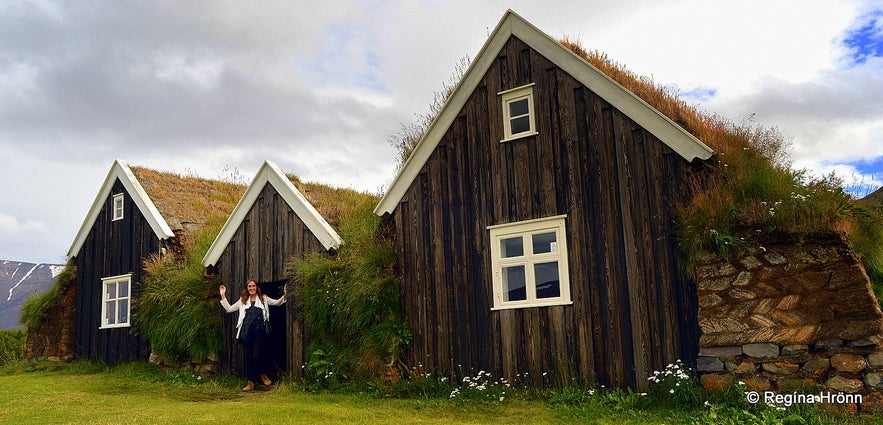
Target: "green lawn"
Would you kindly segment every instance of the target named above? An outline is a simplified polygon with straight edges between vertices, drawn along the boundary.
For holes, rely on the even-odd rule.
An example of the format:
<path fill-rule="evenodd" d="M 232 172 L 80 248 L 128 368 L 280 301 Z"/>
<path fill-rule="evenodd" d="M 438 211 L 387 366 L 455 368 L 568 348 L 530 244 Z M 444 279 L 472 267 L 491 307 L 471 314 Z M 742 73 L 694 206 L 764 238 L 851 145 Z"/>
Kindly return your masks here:
<path fill-rule="evenodd" d="M 21 365 L 20 370 L 0 372 L 0 424 L 153 424 L 157 423 L 268 424 L 333 424 L 337 423 L 388 424 L 510 423 L 517 424 L 548 423 L 611 424 L 676 423 L 705 423 L 709 417 L 697 418 L 696 412 L 650 408 L 628 408 L 629 402 L 618 404 L 585 403 L 571 407 L 550 404 L 547 399 L 512 396 L 503 402 L 452 401 L 444 397 L 429 399 L 401 399 L 376 397 L 361 393 L 334 394 L 330 393 L 313 394 L 304 392 L 295 386 L 282 384 L 272 390 L 246 394 L 239 392 L 241 381 L 222 377 L 212 380 L 198 381 L 191 374 L 159 373 L 150 365 L 130 365 L 109 369 L 91 364 L 57 365 Z M 816 420 L 785 423 L 874 423 L 872 418 L 836 417 L 828 420 Z M 729 423 L 752 423 L 719 418 Z M 783 423 L 779 417 L 768 423 Z"/>
<path fill-rule="evenodd" d="M 551 410 L 547 402 L 512 400 L 498 405 L 458 404 L 443 400 L 410 400 L 378 398 L 360 394 L 307 394 L 285 384 L 269 391 L 243 395 L 230 383 L 183 384 L 179 382 L 152 379 L 117 371 L 59 369 L 55 371 L 34 371 L 0 375 L 0 424 L 91 423 L 96 424 L 211 423 L 277 424 L 382 423 L 416 423 L 431 424 L 454 423 L 587 423 L 586 418 L 571 417 L 566 410 Z M 623 418 L 597 419 L 596 423 L 624 423 Z"/>

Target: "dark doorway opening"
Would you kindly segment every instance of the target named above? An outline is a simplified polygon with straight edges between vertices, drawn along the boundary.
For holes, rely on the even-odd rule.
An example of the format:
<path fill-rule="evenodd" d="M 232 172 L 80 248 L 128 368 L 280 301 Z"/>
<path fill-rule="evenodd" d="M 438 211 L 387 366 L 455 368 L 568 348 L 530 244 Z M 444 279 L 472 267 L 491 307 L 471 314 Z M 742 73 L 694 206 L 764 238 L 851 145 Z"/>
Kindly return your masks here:
<path fill-rule="evenodd" d="M 275 383 L 279 372 L 283 373 L 288 372 L 288 355 L 287 351 L 288 343 L 286 308 L 284 304 L 282 306 L 270 306 L 270 323 L 272 331 L 266 350 L 266 354 L 268 359 L 272 365 L 271 378 Z M 259 283 L 262 292 L 269 297 L 277 299 L 282 297 L 284 293 L 284 286 L 288 280 L 280 280 L 271 282 L 263 282 Z"/>

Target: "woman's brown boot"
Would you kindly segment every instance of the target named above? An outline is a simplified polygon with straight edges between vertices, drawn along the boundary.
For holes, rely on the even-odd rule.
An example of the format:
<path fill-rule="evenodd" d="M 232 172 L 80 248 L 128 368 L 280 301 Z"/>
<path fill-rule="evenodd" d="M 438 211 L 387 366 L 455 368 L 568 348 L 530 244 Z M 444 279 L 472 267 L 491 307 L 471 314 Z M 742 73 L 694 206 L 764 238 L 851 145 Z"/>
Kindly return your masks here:
<path fill-rule="evenodd" d="M 254 389 L 254 382 L 250 381 L 248 381 L 246 386 L 241 390 L 246 391 L 253 391 Z"/>
<path fill-rule="evenodd" d="M 268 378 L 266 374 L 262 374 L 260 377 L 262 381 L 265 386 L 270 386 L 272 383 L 272 381 Z"/>

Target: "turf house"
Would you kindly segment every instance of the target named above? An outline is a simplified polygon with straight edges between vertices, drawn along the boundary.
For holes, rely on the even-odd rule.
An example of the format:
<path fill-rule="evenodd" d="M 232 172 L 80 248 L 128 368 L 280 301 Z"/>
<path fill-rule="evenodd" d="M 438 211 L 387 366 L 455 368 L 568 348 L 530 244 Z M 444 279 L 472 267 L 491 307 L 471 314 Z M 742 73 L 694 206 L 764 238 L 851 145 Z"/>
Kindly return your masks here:
<path fill-rule="evenodd" d="M 118 159 L 113 164 L 68 252 L 69 264 L 75 267 L 76 273 L 69 290 L 74 292 L 73 305 L 64 307 L 72 321 L 61 325 L 72 329 L 72 352 L 76 358 L 114 364 L 122 362 L 149 359 L 151 346 L 140 333 L 136 325 L 138 312 L 133 306 L 140 294 L 146 260 L 183 250 L 184 241 L 214 216 L 226 216 L 232 208 L 232 203 L 223 201 L 240 194 L 241 186 L 222 182 L 176 175 L 128 165 Z"/>
<path fill-rule="evenodd" d="M 690 358 L 697 350 L 694 289 L 680 264 L 680 252 L 673 235 L 671 203 L 680 196 L 685 177 L 713 155 L 711 149 L 659 112 L 510 10 L 505 14 L 375 210 L 394 231 L 402 285 L 402 302 L 414 336 L 410 359 L 453 374 L 486 371 L 509 378 L 527 373 L 537 381 L 575 378 L 579 381 L 621 386 L 643 383 L 648 374 L 679 358 Z"/>
<path fill-rule="evenodd" d="M 208 276 L 215 277 L 228 286 L 228 298 L 236 298 L 248 279 L 256 279 L 265 295 L 277 298 L 283 294 L 283 286 L 287 284 L 286 267 L 293 258 L 303 258 L 311 254 L 332 252 L 342 244 L 341 238 L 324 217 L 284 173 L 273 162 L 265 161 L 202 260 Z M 274 333 L 284 336 L 271 338 L 274 362 L 280 371 L 299 372 L 307 357 L 310 337 L 301 317 L 296 314 L 296 302 L 290 302 L 275 308 L 271 318 Z M 220 358 L 222 370 L 243 371 L 243 359 L 240 346 L 235 342 L 236 315 L 225 315 L 224 347 Z M 321 205 L 322 194 L 305 186 L 306 193 Z M 333 217 L 335 211 L 325 208 Z"/>

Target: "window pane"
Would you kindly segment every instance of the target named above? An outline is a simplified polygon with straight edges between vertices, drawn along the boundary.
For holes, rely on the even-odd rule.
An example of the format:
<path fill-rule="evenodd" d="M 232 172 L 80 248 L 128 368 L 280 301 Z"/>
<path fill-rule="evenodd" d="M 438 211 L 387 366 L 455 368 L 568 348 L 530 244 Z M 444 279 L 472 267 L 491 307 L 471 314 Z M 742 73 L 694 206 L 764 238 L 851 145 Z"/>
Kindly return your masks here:
<path fill-rule="evenodd" d="M 523 99 L 519 100 L 509 103 L 509 107 L 510 117 L 515 117 L 523 115 L 527 115 L 529 112 L 528 98 Z"/>
<path fill-rule="evenodd" d="M 522 117 L 511 120 L 511 132 L 513 135 L 521 133 L 531 131 L 530 124 L 530 120 L 529 116 L 524 116 Z"/>
<path fill-rule="evenodd" d="M 105 321 L 107 325 L 111 325 L 116 324 L 116 302 L 110 301 L 112 302 L 106 302 Z"/>
<path fill-rule="evenodd" d="M 119 293 L 118 297 L 121 298 L 128 298 L 129 296 L 129 283 L 128 281 L 118 282 Z"/>
<path fill-rule="evenodd" d="M 114 299 L 118 296 L 116 294 L 117 290 L 116 287 L 116 283 L 108 283 L 105 287 L 105 300 Z"/>
<path fill-rule="evenodd" d="M 501 254 L 502 258 L 516 257 L 524 255 L 523 242 L 523 238 L 520 236 L 514 238 L 502 239 L 501 242 Z"/>
<path fill-rule="evenodd" d="M 113 202 L 113 215 L 112 220 L 118 220 L 123 218 L 124 202 L 124 198 L 122 194 L 114 195 Z"/>
<path fill-rule="evenodd" d="M 540 263 L 534 265 L 534 269 L 536 285 L 536 296 L 538 299 L 543 298 L 554 298 L 560 296 L 560 286 L 558 270 L 558 262 Z"/>
<path fill-rule="evenodd" d="M 128 307 L 129 300 L 121 300 L 119 303 L 119 308 L 118 315 L 119 319 L 116 323 L 127 323 L 128 321 L 129 305 Z"/>
<path fill-rule="evenodd" d="M 504 301 L 519 301 L 526 300 L 525 275 L 525 267 L 521 264 L 520 266 L 504 267 L 503 270 L 503 283 Z"/>
<path fill-rule="evenodd" d="M 557 252 L 556 232 L 550 232 L 546 233 L 536 234 L 532 235 L 533 247 L 533 254 Z"/>

